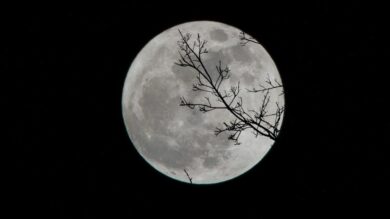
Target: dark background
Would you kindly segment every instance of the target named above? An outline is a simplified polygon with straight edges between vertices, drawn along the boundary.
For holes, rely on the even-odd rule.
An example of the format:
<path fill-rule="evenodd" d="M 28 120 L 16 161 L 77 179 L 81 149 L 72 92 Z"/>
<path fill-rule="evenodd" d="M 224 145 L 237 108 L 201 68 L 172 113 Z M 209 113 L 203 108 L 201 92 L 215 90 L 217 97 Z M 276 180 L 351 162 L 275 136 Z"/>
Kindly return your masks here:
<path fill-rule="evenodd" d="M 258 218 L 265 214 L 309 215 L 312 210 L 318 214 L 342 211 L 347 213 L 378 212 L 385 202 L 387 187 L 384 179 L 389 173 L 385 148 L 389 126 L 386 102 L 387 81 L 385 77 L 388 71 L 382 67 L 386 61 L 382 56 L 386 53 L 383 34 L 388 27 L 383 6 L 363 3 L 335 4 L 319 1 L 306 4 L 232 1 L 218 4 L 198 1 L 188 1 L 175 4 L 140 3 L 88 5 L 20 5 L 2 8 L 2 33 L 7 37 L 1 49 L 1 71 L 7 85 L 11 86 L 1 104 L 9 111 L 5 146 L 15 152 L 6 167 L 11 170 L 11 176 L 5 178 L 12 186 L 4 188 L 12 193 L 9 200 L 15 215 L 46 215 L 52 218 L 142 217 L 136 214 L 184 218 L 193 215 L 203 218 L 213 215 L 220 218 L 236 213 L 239 218 Z M 256 37 L 272 56 L 280 72 L 284 84 L 287 110 L 279 139 L 260 164 L 239 178 L 221 184 L 205 186 L 191 185 L 172 180 L 156 171 L 139 156 L 127 135 L 121 113 L 121 97 L 125 76 L 135 56 L 149 40 L 162 31 L 177 24 L 195 20 L 214 20 L 235 26 Z"/>

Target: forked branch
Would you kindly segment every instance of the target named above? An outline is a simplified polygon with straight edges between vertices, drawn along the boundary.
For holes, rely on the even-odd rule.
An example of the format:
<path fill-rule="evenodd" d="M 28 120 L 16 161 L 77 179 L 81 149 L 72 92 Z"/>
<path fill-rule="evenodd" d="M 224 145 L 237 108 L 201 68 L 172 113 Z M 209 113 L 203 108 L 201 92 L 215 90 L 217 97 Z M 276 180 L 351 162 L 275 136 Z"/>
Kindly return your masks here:
<path fill-rule="evenodd" d="M 250 42 L 258 44 L 260 43 L 255 39 L 252 37 L 248 36 L 245 32 L 241 31 L 239 35 L 239 39 L 241 40 L 240 44 L 243 46 L 244 46 L 248 43 Z"/>
<path fill-rule="evenodd" d="M 187 67 L 195 70 L 195 82 L 192 88 L 193 92 L 201 92 L 205 94 L 203 101 L 194 103 L 183 97 L 180 98 L 180 106 L 185 106 L 191 109 L 197 109 L 202 112 L 205 113 L 215 110 L 224 110 L 229 112 L 233 119 L 229 121 L 222 122 L 223 126 L 215 129 L 215 136 L 225 132 L 229 132 L 228 139 L 240 145 L 239 138 L 242 132 L 248 129 L 252 130 L 255 136 L 261 135 L 269 138 L 275 140 L 279 132 L 279 127 L 280 119 L 285 109 L 279 106 L 275 112 L 269 112 L 270 95 L 269 91 L 283 86 L 279 83 L 275 84 L 267 81 L 267 84 L 272 85 L 274 88 L 262 88 L 265 90 L 260 90 L 252 89 L 247 91 L 254 92 L 261 92 L 268 91 L 263 94 L 262 103 L 258 110 L 247 110 L 244 106 L 243 99 L 241 95 L 240 81 L 234 86 L 230 86 L 230 89 L 223 89 L 223 84 L 231 77 L 231 69 L 220 61 L 215 66 L 215 71 L 216 78 L 211 76 L 212 69 L 208 69 L 203 62 L 203 56 L 209 52 L 206 47 L 207 41 L 202 39 L 198 33 L 195 40 L 191 41 L 192 35 L 188 33 L 183 34 L 179 29 L 180 39 L 177 43 L 179 48 L 179 59 L 175 64 L 182 67 Z M 242 37 L 248 42 L 258 42 L 251 38 L 246 38 L 244 32 Z M 270 117 L 274 117 L 273 121 Z"/>

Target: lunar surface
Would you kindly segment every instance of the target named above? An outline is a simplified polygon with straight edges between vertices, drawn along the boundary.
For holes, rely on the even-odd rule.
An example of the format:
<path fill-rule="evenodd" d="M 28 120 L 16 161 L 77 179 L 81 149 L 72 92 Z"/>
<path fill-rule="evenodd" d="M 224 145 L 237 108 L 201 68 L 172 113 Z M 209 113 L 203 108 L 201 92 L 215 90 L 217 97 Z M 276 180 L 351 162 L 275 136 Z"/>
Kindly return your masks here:
<path fill-rule="evenodd" d="M 124 84 L 122 100 L 122 106 L 124 122 L 131 141 L 139 153 L 152 167 L 169 177 L 179 181 L 197 184 L 210 184 L 223 182 L 237 177 L 246 172 L 257 164 L 272 147 L 274 140 L 262 135 L 257 136 L 248 128 L 241 133 L 239 140 L 241 144 L 237 145 L 232 141 L 228 139 L 229 132 L 216 136 L 214 132 L 217 127 L 223 127 L 223 123 L 232 120 L 232 114 L 227 110 L 214 110 L 206 113 L 180 105 L 180 97 L 185 97 L 191 101 L 204 101 L 205 93 L 193 91 L 193 85 L 196 79 L 196 73 L 191 68 L 179 66 L 174 63 L 180 59 L 178 43 L 181 39 L 179 32 L 192 34 L 191 43 L 195 40 L 198 34 L 202 39 L 207 40 L 206 48 L 208 52 L 202 56 L 205 67 L 211 72 L 215 71 L 219 61 L 230 68 L 231 76 L 224 84 L 225 88 L 240 83 L 242 101 L 248 111 L 258 109 L 262 102 L 262 93 L 249 93 L 246 89 L 258 88 L 268 79 L 282 82 L 277 68 L 271 57 L 261 44 L 249 42 L 243 46 L 240 36 L 241 30 L 223 23 L 207 21 L 198 21 L 178 25 L 164 31 L 148 42 L 136 57 L 130 67 Z M 269 91 L 270 103 L 270 112 L 275 109 L 275 103 L 284 106 L 284 97 L 277 88 Z"/>

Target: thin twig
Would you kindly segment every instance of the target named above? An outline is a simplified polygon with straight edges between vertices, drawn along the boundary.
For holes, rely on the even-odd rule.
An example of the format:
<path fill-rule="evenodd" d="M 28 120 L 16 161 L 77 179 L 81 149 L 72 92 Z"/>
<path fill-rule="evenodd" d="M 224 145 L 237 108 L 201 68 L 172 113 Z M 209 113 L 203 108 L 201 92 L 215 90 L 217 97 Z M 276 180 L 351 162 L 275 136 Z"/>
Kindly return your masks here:
<path fill-rule="evenodd" d="M 192 185 L 192 179 L 188 173 L 186 169 L 183 169 L 189 180 Z"/>

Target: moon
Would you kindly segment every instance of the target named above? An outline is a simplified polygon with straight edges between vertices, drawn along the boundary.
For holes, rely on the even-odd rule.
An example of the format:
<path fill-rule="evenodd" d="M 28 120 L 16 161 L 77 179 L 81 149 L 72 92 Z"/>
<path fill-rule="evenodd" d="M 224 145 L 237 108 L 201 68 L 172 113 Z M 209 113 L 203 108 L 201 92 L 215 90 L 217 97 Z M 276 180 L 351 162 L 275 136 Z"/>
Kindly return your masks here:
<path fill-rule="evenodd" d="M 261 135 L 256 136 L 249 128 L 240 134 L 240 146 L 227 138 L 228 134 L 215 135 L 215 127 L 223 127 L 223 123 L 233 118 L 228 110 L 214 110 L 206 113 L 180 105 L 180 97 L 185 97 L 192 101 L 204 101 L 205 93 L 193 91 L 193 85 L 196 79 L 196 74 L 190 68 L 179 66 L 175 64 L 180 57 L 177 42 L 181 39 L 178 30 L 184 33 L 191 33 L 194 40 L 199 35 L 202 39 L 207 40 L 208 53 L 204 54 L 203 61 L 206 68 L 213 72 L 219 61 L 231 69 L 231 76 L 226 82 L 225 87 L 235 85 L 239 80 L 241 89 L 240 94 L 247 110 L 258 109 L 261 104 L 262 94 L 249 92 L 245 89 L 259 88 L 267 79 L 281 81 L 280 75 L 272 58 L 260 43 L 248 43 L 243 46 L 240 37 L 241 29 L 219 22 L 207 21 L 196 21 L 177 25 L 162 32 L 149 41 L 138 54 L 133 61 L 127 74 L 123 88 L 122 103 L 122 110 L 124 122 L 130 139 L 137 151 L 154 169 L 171 178 L 183 182 L 197 184 L 211 184 L 223 182 L 236 178 L 249 170 L 259 163 L 274 144 L 274 140 Z M 280 95 L 280 91 L 270 90 L 270 103 L 278 103 L 284 106 L 284 95 Z"/>

